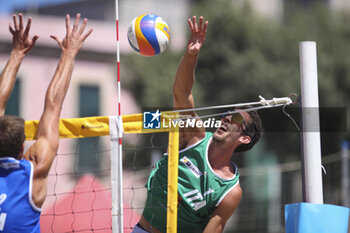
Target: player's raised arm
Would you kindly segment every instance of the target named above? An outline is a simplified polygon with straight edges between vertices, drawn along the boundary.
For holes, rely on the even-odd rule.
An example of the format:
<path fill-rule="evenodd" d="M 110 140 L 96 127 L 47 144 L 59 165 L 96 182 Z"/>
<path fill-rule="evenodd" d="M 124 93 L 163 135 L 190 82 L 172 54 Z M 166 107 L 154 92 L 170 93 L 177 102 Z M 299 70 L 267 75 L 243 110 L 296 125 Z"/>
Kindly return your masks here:
<path fill-rule="evenodd" d="M 3 116 L 5 114 L 6 104 L 14 86 L 16 78 L 17 73 L 21 63 L 24 57 L 34 46 L 36 41 L 40 36 L 36 35 L 31 38 L 29 37 L 29 33 L 32 19 L 30 18 L 28 19 L 26 27 L 24 29 L 23 15 L 20 13 L 18 17 L 19 21 L 18 23 L 16 14 L 13 14 L 13 27 L 9 24 L 9 30 L 12 35 L 12 48 L 10 57 L 5 67 L 0 76 L 0 116 Z"/>
<path fill-rule="evenodd" d="M 91 33 L 92 29 L 85 33 L 85 28 L 87 24 L 87 19 L 84 19 L 82 24 L 79 28 L 80 14 L 77 13 L 72 30 L 70 23 L 70 16 L 66 15 L 66 35 L 62 41 L 56 36 L 51 36 L 58 44 L 62 50 L 62 53 L 57 68 L 48 88 L 46 93 L 44 110 L 39 122 L 36 141 L 28 150 L 25 155 L 25 158 L 31 161 L 34 166 L 33 189 L 33 201 L 39 208 L 43 204 L 46 194 L 46 182 L 48 173 L 54 158 L 57 152 L 59 141 L 59 120 L 63 102 L 69 86 L 72 74 L 75 58 L 79 51 L 82 47 L 85 40 Z"/>
<path fill-rule="evenodd" d="M 194 108 L 194 102 L 192 92 L 192 88 L 194 84 L 195 78 L 195 74 L 194 74 L 198 56 L 198 54 L 206 38 L 207 27 L 208 25 L 208 21 L 204 22 L 203 17 L 199 17 L 198 24 L 196 16 L 193 16 L 192 19 L 188 19 L 188 22 L 191 33 L 186 49 L 184 56 L 183 56 L 178 68 L 173 86 L 173 97 L 174 105 L 175 109 L 187 109 Z M 189 130 L 190 133 L 182 134 L 180 136 L 180 147 L 184 148 L 190 144 L 192 144 L 199 139 L 203 138 L 205 134 L 205 131 L 202 127 L 201 129 Z M 193 111 L 185 113 L 196 117 L 196 113 Z"/>
<path fill-rule="evenodd" d="M 189 27 L 191 31 L 191 35 L 189 39 L 185 53 L 180 63 L 177 71 L 175 80 L 173 85 L 174 105 L 175 108 L 193 108 L 194 104 L 192 94 L 192 89 L 195 79 L 194 73 L 200 48 L 202 47 L 205 40 L 208 22 L 203 23 L 203 17 L 201 16 L 198 23 L 195 15 L 193 18 L 188 20 Z"/>

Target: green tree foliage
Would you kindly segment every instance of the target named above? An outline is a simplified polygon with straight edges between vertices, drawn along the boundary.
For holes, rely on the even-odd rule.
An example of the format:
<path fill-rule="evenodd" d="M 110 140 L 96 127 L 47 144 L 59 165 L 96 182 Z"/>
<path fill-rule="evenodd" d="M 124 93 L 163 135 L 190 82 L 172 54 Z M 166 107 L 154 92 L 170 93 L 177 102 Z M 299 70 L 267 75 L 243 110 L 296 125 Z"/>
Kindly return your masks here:
<path fill-rule="evenodd" d="M 215 9 L 208 11 L 206 5 L 202 4 L 199 11 L 204 12 L 210 23 L 208 31 L 207 43 L 200 56 L 198 71 L 199 83 L 204 86 L 217 86 L 220 92 L 215 100 L 209 92 L 204 97 L 206 102 L 219 103 L 238 101 L 244 101 L 261 93 L 267 97 L 282 96 L 300 92 L 299 63 L 299 56 L 298 45 L 300 41 L 316 41 L 318 52 L 318 64 L 320 95 L 320 103 L 324 106 L 346 106 L 348 91 L 347 90 L 350 85 L 349 72 L 350 27 L 348 25 L 349 17 L 333 14 L 323 7 L 316 7 L 309 11 L 299 11 L 287 12 L 283 21 L 279 24 L 258 18 L 254 15 L 248 7 L 237 9 L 232 9 L 232 3 L 216 1 L 221 4 L 215 4 Z M 232 90 L 226 88 L 232 85 Z"/>

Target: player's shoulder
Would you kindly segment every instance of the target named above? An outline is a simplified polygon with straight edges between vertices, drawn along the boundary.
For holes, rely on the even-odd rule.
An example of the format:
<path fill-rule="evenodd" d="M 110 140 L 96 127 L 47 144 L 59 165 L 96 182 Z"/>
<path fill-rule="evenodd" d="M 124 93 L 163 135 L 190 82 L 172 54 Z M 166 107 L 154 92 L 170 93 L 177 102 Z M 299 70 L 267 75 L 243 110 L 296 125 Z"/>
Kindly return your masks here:
<path fill-rule="evenodd" d="M 224 198 L 220 204 L 221 205 L 223 205 L 229 208 L 231 207 L 235 207 L 240 201 L 242 197 L 242 190 L 240 184 L 238 183 L 233 189 L 229 191 L 229 192 Z"/>
<path fill-rule="evenodd" d="M 237 184 L 224 198 L 214 211 L 214 215 L 218 215 L 222 217 L 221 218 L 225 219 L 225 223 L 229 217 L 233 214 L 238 207 L 242 196 L 242 192 L 241 188 L 239 184 Z"/>

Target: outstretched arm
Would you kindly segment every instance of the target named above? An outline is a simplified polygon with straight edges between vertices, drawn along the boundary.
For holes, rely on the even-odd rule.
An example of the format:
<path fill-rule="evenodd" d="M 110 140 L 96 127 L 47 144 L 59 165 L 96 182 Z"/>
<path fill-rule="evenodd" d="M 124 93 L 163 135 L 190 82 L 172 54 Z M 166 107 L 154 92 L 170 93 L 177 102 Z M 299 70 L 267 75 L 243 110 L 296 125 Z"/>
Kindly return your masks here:
<path fill-rule="evenodd" d="M 188 19 L 188 23 L 191 31 L 191 35 L 189 40 L 187 46 L 184 56 L 183 56 L 178 68 L 173 86 L 173 97 L 174 105 L 175 109 L 186 109 L 194 108 L 194 102 L 192 92 L 192 88 L 195 80 L 195 76 L 194 74 L 198 56 L 198 54 L 206 38 L 206 36 L 208 21 L 203 22 L 203 18 L 202 15 L 199 19 L 199 23 L 197 24 L 196 16 L 193 16 L 192 19 Z M 193 129 L 188 132 L 181 132 L 180 137 L 180 148 L 184 148 L 194 143 L 200 139 L 203 138 L 205 133 L 203 128 L 198 129 Z M 192 116 L 197 116 L 194 110 L 186 113 Z"/>
<path fill-rule="evenodd" d="M 12 40 L 12 49 L 10 57 L 3 71 L 0 76 L 0 116 L 3 116 L 5 114 L 6 104 L 14 86 L 15 81 L 18 70 L 22 61 L 24 57 L 31 49 L 34 45 L 39 36 L 35 35 L 31 40 L 29 34 L 32 19 L 30 18 L 28 19 L 26 27 L 24 28 L 23 20 L 23 16 L 20 12 L 19 17 L 19 23 L 17 22 L 17 18 L 16 14 L 13 15 L 14 27 L 9 26 L 9 30 L 13 37 Z"/>
<path fill-rule="evenodd" d="M 48 173 L 54 158 L 57 152 L 59 141 L 59 120 L 63 102 L 69 86 L 73 69 L 75 58 L 79 51 L 82 47 L 85 40 L 91 33 L 92 29 L 84 34 L 84 31 L 87 23 L 87 19 L 84 20 L 80 28 L 79 29 L 80 14 L 77 14 L 75 20 L 73 28 L 71 30 L 70 21 L 70 16 L 66 15 L 66 35 L 62 42 L 57 36 L 51 36 L 58 44 L 62 50 L 62 53 L 57 68 L 48 88 L 46 93 L 44 110 L 39 123 L 37 133 L 37 140 L 28 150 L 25 155 L 25 158 L 33 163 L 34 167 L 33 186 L 33 191 L 32 195 L 34 203 L 39 207 L 43 204 L 46 194 L 46 184 Z"/>

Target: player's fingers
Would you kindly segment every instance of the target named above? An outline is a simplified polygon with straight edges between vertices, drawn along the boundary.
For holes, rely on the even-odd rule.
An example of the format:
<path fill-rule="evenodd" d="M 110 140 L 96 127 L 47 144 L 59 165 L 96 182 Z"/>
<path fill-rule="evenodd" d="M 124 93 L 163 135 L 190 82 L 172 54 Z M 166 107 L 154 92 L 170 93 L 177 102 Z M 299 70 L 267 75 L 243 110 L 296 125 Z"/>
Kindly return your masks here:
<path fill-rule="evenodd" d="M 67 35 L 70 34 L 71 30 L 69 29 L 71 28 L 70 23 L 70 16 L 68 13 L 66 16 L 66 31 Z"/>
<path fill-rule="evenodd" d="M 92 33 L 93 29 L 91 29 L 83 36 L 83 40 L 84 42 L 86 38 Z"/>
<path fill-rule="evenodd" d="M 17 17 L 16 14 L 13 14 L 14 27 L 15 31 L 18 31 L 19 29 L 17 21 Z"/>
<path fill-rule="evenodd" d="M 206 33 L 207 32 L 208 22 L 209 21 L 205 21 L 203 28 L 204 33 Z"/>
<path fill-rule="evenodd" d="M 75 18 L 73 29 L 72 31 L 75 32 L 79 29 L 78 28 L 80 17 L 81 16 L 80 13 L 77 13 L 76 17 Z"/>
<path fill-rule="evenodd" d="M 25 29 L 24 34 L 26 37 L 29 35 L 29 31 L 31 26 L 32 19 L 30 18 L 29 18 Z"/>
<path fill-rule="evenodd" d="M 188 23 L 191 30 L 193 29 L 193 26 L 192 21 L 189 17 L 188 19 Z"/>
<path fill-rule="evenodd" d="M 20 12 L 19 14 L 19 30 L 22 31 L 23 29 L 23 16 Z"/>
<path fill-rule="evenodd" d="M 203 27 L 203 18 L 201 15 L 199 18 L 199 26 L 198 27 L 199 31 L 202 31 Z"/>
<path fill-rule="evenodd" d="M 87 18 L 84 18 L 82 25 L 79 31 L 79 35 L 81 35 L 84 31 L 87 24 L 88 20 Z"/>
<path fill-rule="evenodd" d="M 62 46 L 62 42 L 57 36 L 51 35 L 50 34 L 50 38 L 54 39 L 58 44 L 61 48 Z"/>
<path fill-rule="evenodd" d="M 193 27 L 194 31 L 196 31 L 197 33 L 198 29 L 197 23 L 196 16 L 193 16 L 192 19 Z"/>
<path fill-rule="evenodd" d="M 9 25 L 9 29 L 10 33 L 14 36 L 15 32 L 12 27 L 10 23 Z"/>
<path fill-rule="evenodd" d="M 34 35 L 32 39 L 33 45 L 34 45 L 39 37 L 40 36 L 36 35 L 35 36 Z"/>

